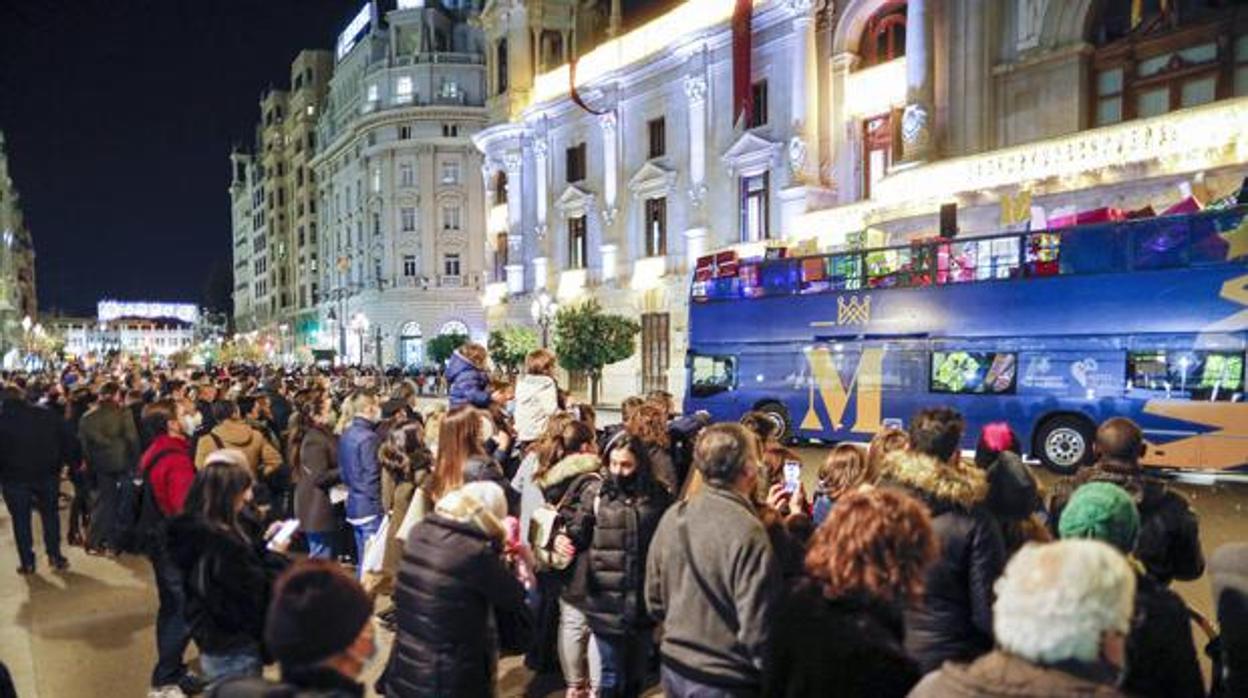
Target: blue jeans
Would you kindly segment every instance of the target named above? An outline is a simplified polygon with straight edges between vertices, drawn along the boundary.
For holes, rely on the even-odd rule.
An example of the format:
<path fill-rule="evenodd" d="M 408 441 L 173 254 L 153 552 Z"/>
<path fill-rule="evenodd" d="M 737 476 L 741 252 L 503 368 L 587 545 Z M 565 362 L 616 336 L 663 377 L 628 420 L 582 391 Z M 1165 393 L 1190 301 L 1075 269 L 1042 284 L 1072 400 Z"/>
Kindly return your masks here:
<path fill-rule="evenodd" d="M 188 671 L 183 659 L 190 640 L 189 629 L 184 617 L 185 595 L 181 571 L 166 552 L 161 551 L 149 558 L 153 567 L 159 603 L 156 625 L 156 640 L 158 659 L 151 676 L 151 687 L 160 687 L 179 683 Z"/>
<path fill-rule="evenodd" d="M 598 698 L 637 698 L 642 692 L 647 678 L 649 653 L 652 644 L 650 631 L 641 630 L 629 635 L 594 635 L 598 649 L 601 665 L 601 674 L 597 694 Z"/>
<path fill-rule="evenodd" d="M 42 525 L 45 551 L 50 561 L 62 559 L 60 547 L 60 520 L 58 510 L 59 482 L 53 477 L 33 483 L 4 483 L 2 489 L 5 502 L 11 517 L 15 540 L 21 564 L 26 567 L 34 567 L 36 561 L 33 546 L 32 512 L 34 508 L 38 508 Z"/>
<path fill-rule="evenodd" d="M 203 671 L 203 679 L 210 684 L 215 684 L 227 678 L 246 676 L 261 676 L 263 671 L 263 665 L 258 648 L 254 647 L 235 651 L 227 654 L 200 654 L 200 664 Z"/>
<path fill-rule="evenodd" d="M 313 533 L 309 532 L 304 534 L 307 541 L 310 558 L 332 560 L 333 556 L 332 540 L 334 535 L 330 532 L 325 532 Z"/>
<path fill-rule="evenodd" d="M 667 664 L 663 664 L 661 671 L 661 678 L 664 695 L 670 698 L 758 698 L 761 694 L 761 690 L 745 688 L 731 688 L 709 685 L 687 678 L 670 668 Z"/>
<path fill-rule="evenodd" d="M 381 522 L 381 516 L 379 515 L 363 524 L 352 524 L 356 544 L 358 577 L 362 580 L 364 575 L 364 559 L 365 547 L 368 539 L 370 538 L 379 530 Z"/>

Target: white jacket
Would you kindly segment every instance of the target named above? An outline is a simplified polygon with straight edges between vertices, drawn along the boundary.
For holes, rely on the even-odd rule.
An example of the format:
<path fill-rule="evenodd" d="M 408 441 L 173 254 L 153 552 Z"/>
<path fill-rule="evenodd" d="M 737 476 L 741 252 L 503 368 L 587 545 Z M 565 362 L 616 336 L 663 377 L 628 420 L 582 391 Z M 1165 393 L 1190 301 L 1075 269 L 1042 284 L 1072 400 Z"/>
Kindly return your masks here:
<path fill-rule="evenodd" d="M 520 378 L 516 388 L 515 399 L 516 403 L 514 418 L 519 442 L 533 441 L 540 437 L 544 431 L 548 420 L 558 409 L 558 393 L 557 386 L 553 378 L 541 375 L 528 374 Z"/>

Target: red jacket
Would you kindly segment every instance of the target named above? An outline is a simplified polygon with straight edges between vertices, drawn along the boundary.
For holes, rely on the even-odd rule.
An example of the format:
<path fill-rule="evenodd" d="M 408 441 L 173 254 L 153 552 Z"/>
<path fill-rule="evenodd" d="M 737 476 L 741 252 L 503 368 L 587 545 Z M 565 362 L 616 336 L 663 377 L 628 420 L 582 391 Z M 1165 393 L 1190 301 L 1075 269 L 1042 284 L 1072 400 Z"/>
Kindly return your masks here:
<path fill-rule="evenodd" d="M 166 516 L 173 516 L 181 513 L 184 502 L 195 476 L 195 470 L 190 451 L 190 445 L 187 439 L 164 434 L 155 438 L 141 457 L 141 467 L 145 473 L 151 468 L 150 478 L 156 503 Z"/>

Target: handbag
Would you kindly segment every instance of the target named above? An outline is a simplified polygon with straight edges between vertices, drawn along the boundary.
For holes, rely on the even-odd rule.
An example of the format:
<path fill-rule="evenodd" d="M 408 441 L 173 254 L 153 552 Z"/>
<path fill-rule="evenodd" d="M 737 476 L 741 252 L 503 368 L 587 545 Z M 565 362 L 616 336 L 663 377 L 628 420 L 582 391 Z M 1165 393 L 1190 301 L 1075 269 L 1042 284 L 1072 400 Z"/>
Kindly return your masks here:
<path fill-rule="evenodd" d="M 366 540 L 360 563 L 361 568 L 367 572 L 380 572 L 383 567 L 384 551 L 389 533 L 390 521 L 390 516 L 385 514 L 376 532 Z"/>
<path fill-rule="evenodd" d="M 574 557 L 563 555 L 554 549 L 554 541 L 558 534 L 566 527 L 560 520 L 559 513 L 567 504 L 572 495 L 581 490 L 579 479 L 570 485 L 555 505 L 545 502 L 531 513 L 527 540 L 540 570 L 563 570 L 571 565 Z M 601 476 L 596 473 L 589 473 L 581 477 L 601 480 Z"/>
<path fill-rule="evenodd" d="M 406 542 L 411 530 L 433 510 L 433 504 L 430 500 L 424 487 L 417 488 L 414 492 L 405 514 L 396 531 L 395 536 L 398 540 Z"/>

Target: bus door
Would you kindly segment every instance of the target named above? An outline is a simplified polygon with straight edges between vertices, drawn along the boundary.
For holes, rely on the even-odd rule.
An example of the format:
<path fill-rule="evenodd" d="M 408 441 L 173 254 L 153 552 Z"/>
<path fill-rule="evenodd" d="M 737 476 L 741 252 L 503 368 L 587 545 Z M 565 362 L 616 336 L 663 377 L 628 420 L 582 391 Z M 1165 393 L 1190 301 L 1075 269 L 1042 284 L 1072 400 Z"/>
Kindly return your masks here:
<path fill-rule="evenodd" d="M 1172 349 L 1130 351 L 1127 362 L 1128 397 L 1143 401 L 1137 417 L 1149 446 L 1143 462 L 1156 467 L 1221 471 L 1248 467 L 1248 406 L 1244 394 L 1244 372 L 1245 356 L 1242 349 L 1233 351 Z"/>

